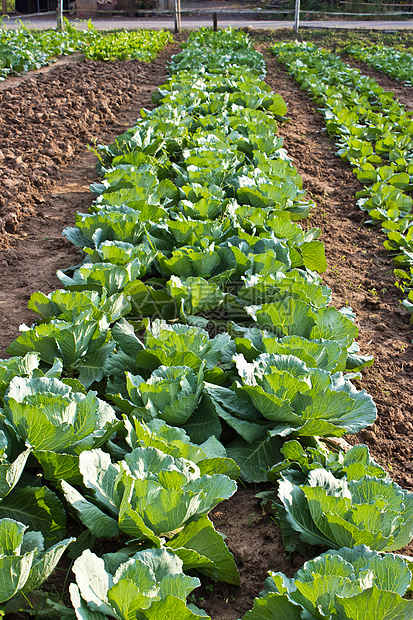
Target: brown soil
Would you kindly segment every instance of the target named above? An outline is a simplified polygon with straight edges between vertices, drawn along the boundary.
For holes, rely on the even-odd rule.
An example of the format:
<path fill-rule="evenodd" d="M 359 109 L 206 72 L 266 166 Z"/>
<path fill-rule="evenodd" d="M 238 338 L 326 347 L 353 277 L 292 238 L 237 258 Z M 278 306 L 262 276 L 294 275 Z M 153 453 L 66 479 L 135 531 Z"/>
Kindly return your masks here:
<path fill-rule="evenodd" d="M 27 74 L 12 76 L 1 82 L 0 83 L 0 91 L 8 90 L 17 86 L 26 81 L 35 75 L 44 74 L 56 69 L 56 67 L 67 65 L 74 62 L 82 61 L 84 57 L 79 51 L 69 56 L 65 55 L 59 56 L 51 60 L 51 64 L 40 68 L 38 70 L 31 72 L 28 76 Z"/>
<path fill-rule="evenodd" d="M 88 185 L 96 179 L 95 166 L 96 158 L 86 147 L 93 142 L 109 143 L 135 123 L 142 107 L 152 108 L 151 94 L 167 77 L 165 64 L 172 54 L 179 51 L 177 44 L 168 47 L 160 57 L 150 64 L 134 61 L 112 63 L 72 62 L 30 75 L 24 79 L 18 78 L 0 93 L 0 234 L 0 357 L 4 357 L 6 348 L 17 335 L 20 323 L 31 324 L 36 316 L 27 309 L 27 300 L 36 289 L 48 293 L 61 285 L 55 275 L 56 270 L 79 262 L 80 255 L 62 235 L 62 230 L 67 226 L 73 226 L 76 211 L 86 212 L 92 200 Z"/>
<path fill-rule="evenodd" d="M 115 122 L 116 114 L 132 97 L 139 90 L 137 84 L 146 84 L 145 66 L 132 62 L 118 65 L 118 89 L 113 90 L 110 80 L 114 67 L 91 62 L 75 63 L 64 65 L 46 73 L 42 73 L 24 80 L 19 84 L 1 92 L 0 133 L 1 137 L 0 178 L 4 190 L 0 199 L 1 218 L 0 231 L 10 234 L 15 233 L 20 221 L 30 215 L 39 213 L 44 193 L 60 175 L 61 165 L 73 160 L 74 152 L 94 138 L 102 127 Z"/>
<path fill-rule="evenodd" d="M 1 182 L 6 189 L 0 196 L 0 213 L 4 226 L 0 256 L 0 301 L 3 310 L 0 322 L 0 357 L 17 333 L 20 322 L 30 323 L 35 316 L 26 309 L 28 297 L 36 290 L 50 291 L 60 286 L 54 271 L 79 261 L 79 254 L 61 235 L 62 228 L 73 225 L 76 210 L 85 212 L 92 201 L 88 186 L 96 177 L 94 169 L 95 159 L 85 146 L 95 138 L 100 142 L 109 142 L 134 123 L 142 106 L 150 107 L 150 95 L 157 86 L 166 80 L 165 61 L 175 49 L 172 45 L 162 57 L 150 65 L 134 62 L 107 64 L 75 62 L 29 78 L 0 92 Z M 392 470 L 393 478 L 406 487 L 413 488 L 413 448 L 410 417 L 413 409 L 412 371 L 413 367 L 412 332 L 407 313 L 399 305 L 400 293 L 394 285 L 392 260 L 382 246 L 383 238 L 378 230 L 365 227 L 361 213 L 355 205 L 354 195 L 360 186 L 349 167 L 334 155 L 335 147 L 323 131 L 323 121 L 308 97 L 270 56 L 267 82 L 288 101 L 290 122 L 283 125 L 280 132 L 308 191 L 317 204 L 311 215 L 310 224 L 321 228 L 329 265 L 324 281 L 333 289 L 333 303 L 338 307 L 350 304 L 356 313 L 362 353 L 374 354 L 376 362 L 372 368 L 364 370 L 360 385 L 372 395 L 378 407 L 378 419 L 372 428 L 349 440 L 366 442 L 377 460 Z M 238 620 L 252 605 L 253 599 L 261 590 L 268 570 L 282 571 L 291 576 L 304 560 L 302 556 L 289 557 L 285 552 L 273 517 L 263 514 L 254 496 L 259 488 L 240 488 L 234 497 L 216 508 L 211 515 L 218 530 L 225 534 L 240 569 L 241 588 L 204 582 L 201 590 L 195 592 L 195 600 L 216 620 Z"/>

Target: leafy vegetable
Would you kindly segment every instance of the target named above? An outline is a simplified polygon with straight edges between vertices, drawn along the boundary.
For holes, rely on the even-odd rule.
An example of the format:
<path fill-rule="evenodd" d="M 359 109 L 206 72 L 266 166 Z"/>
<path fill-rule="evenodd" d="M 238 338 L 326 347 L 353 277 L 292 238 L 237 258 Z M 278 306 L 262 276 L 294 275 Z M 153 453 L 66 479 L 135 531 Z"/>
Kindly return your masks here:
<path fill-rule="evenodd" d="M 89 391 L 87 395 L 73 390 L 70 386 L 54 378 L 43 377 L 31 379 L 16 376 L 11 382 L 6 396 L 5 419 L 4 430 L 8 433 L 12 433 L 18 441 L 26 442 L 44 469 L 45 478 L 55 481 L 62 479 L 79 482 L 78 456 L 82 451 L 103 445 L 120 426 L 113 409 L 105 402 L 97 398 L 95 392 Z"/>
<path fill-rule="evenodd" d="M 19 592 L 24 594 L 39 587 L 49 576 L 57 564 L 63 553 L 70 543 L 76 539 L 68 538 L 44 550 L 44 538 L 40 531 L 26 531 L 28 527 L 12 519 L 0 518 L 0 547 L 1 551 L 0 568 L 2 576 L 0 590 L 0 602 L 3 603 Z"/>
<path fill-rule="evenodd" d="M 281 476 L 297 483 L 303 483 L 312 469 L 323 468 L 333 473 L 336 478 L 341 478 L 348 475 L 355 480 L 367 475 L 390 481 L 389 474 L 371 458 L 367 445 L 355 445 L 345 452 L 341 450 L 334 452 L 330 450 L 320 442 L 316 449 L 309 446 L 306 450 L 296 439 L 285 443 L 281 449 L 285 459 L 273 467 L 268 473 L 268 479 L 273 482 L 277 481 Z"/>
<path fill-rule="evenodd" d="M 410 584 L 411 574 L 406 563 L 400 557 L 390 554 L 381 555 L 362 544 L 353 548 L 341 548 L 337 551 L 331 550 L 309 561 L 290 579 L 283 574 L 270 571 L 264 589 L 259 598 L 255 599 L 253 609 L 245 614 L 243 620 L 275 619 L 281 617 L 291 619 L 305 618 L 310 619 L 321 618 L 346 620 L 364 617 L 365 619 L 409 618 L 413 610 L 413 603 L 402 598 Z"/>
<path fill-rule="evenodd" d="M 170 32 L 161 30 L 159 31 L 138 30 L 136 31 L 122 31 L 108 34 L 104 37 L 97 38 L 92 45 L 87 48 L 85 56 L 93 60 L 111 61 L 116 60 L 136 59 L 146 62 L 150 62 L 165 45 L 172 40 L 172 36 Z"/>
<path fill-rule="evenodd" d="M 403 284 L 398 285 L 409 294 L 413 279 L 409 265 L 413 246 L 409 233 L 403 235 L 411 226 L 412 198 L 407 194 L 413 189 L 410 181 L 413 170 L 411 163 L 411 118 L 403 105 L 393 98 L 393 94 L 382 89 L 374 79 L 363 75 L 357 70 L 350 67 L 337 56 L 311 45 L 296 42 L 278 44 L 272 49 L 281 62 L 286 63 L 298 82 L 311 93 L 324 115 L 327 130 L 336 137 L 338 149 L 337 154 L 354 167 L 357 178 L 367 187 L 356 194 L 360 209 L 370 214 L 369 223 L 380 223 L 389 237 L 384 244 L 388 250 L 401 252 L 396 257 L 396 264 L 406 266 L 405 270 L 399 269 L 395 270 L 396 277 L 401 277 Z M 411 71 L 408 54 L 376 46 L 363 50 L 357 46 L 347 48 L 349 53 L 367 61 L 371 60 L 373 65 L 401 78 L 405 77 L 408 84 Z M 413 310 L 407 298 L 402 304 L 409 311 Z"/>
<path fill-rule="evenodd" d="M 197 464 L 182 458 L 175 458 L 155 448 L 136 448 L 117 464 L 111 464 L 109 455 L 100 450 L 93 450 L 82 453 L 79 458 L 81 471 L 85 486 L 93 491 L 97 506 L 86 499 L 65 481 L 61 483 L 67 501 L 78 514 L 81 520 L 95 536 L 114 536 L 120 530 L 138 540 L 144 540 L 157 547 L 161 547 L 163 537 L 171 539 L 171 546 L 177 539 L 173 536 L 177 530 L 185 529 L 175 536 L 180 540 L 191 522 L 198 521 L 196 533 L 203 522 L 198 520 L 220 502 L 232 496 L 236 489 L 236 483 L 221 474 L 202 474 Z M 220 577 L 233 583 L 238 580 L 233 561 L 221 537 L 216 548 L 217 559 L 225 555 L 226 573 L 220 569 Z M 191 552 L 191 567 L 199 564 L 203 568 L 203 536 L 198 537 L 202 548 L 199 552 L 196 540 L 190 546 L 198 559 L 194 562 Z M 201 529 L 210 528 L 209 537 L 216 535 L 209 521 Z M 111 516 L 102 511 L 107 511 Z"/>
<path fill-rule="evenodd" d="M 118 59 L 135 58 L 145 62 L 150 62 L 165 45 L 171 41 L 171 33 L 162 31 L 151 31 L 123 32 L 114 34 L 103 34 L 97 31 L 90 19 L 87 25 L 87 29 L 79 30 L 73 26 L 65 19 L 64 30 L 58 31 L 54 30 L 38 31 L 29 28 L 22 23 L 17 30 L 0 28 L 0 81 L 10 76 L 37 69 L 52 62 L 54 56 L 65 54 L 72 54 L 78 51 L 84 52 L 87 58 L 106 61 Z"/>
<path fill-rule="evenodd" d="M 76 578 L 76 584 L 70 584 L 71 599 L 78 618 L 85 619 L 98 619 L 109 616 L 121 620 L 136 618 L 140 620 L 165 617 L 177 620 L 207 617 L 201 612 L 191 611 L 186 605 L 186 599 L 193 589 L 201 585 L 197 578 L 187 576 L 182 571 L 182 561 L 168 549 L 149 549 L 137 553 L 130 558 L 121 552 L 106 554 L 101 559 L 87 550 L 75 561 L 73 568 Z"/>
<path fill-rule="evenodd" d="M 290 550 L 296 547 L 300 540 L 311 545 L 325 545 L 339 549 L 340 545 L 353 546 L 364 544 L 379 551 L 391 551 L 399 549 L 408 544 L 413 537 L 411 514 L 413 510 L 413 494 L 401 488 L 394 482 L 368 475 L 358 477 L 358 473 L 349 466 L 345 477 L 338 478 L 331 472 L 320 467 L 309 471 L 305 484 L 297 485 L 282 476 L 278 486 L 278 496 L 280 504 L 280 514 L 287 539 L 285 543 Z"/>
<path fill-rule="evenodd" d="M 352 310 L 331 308 L 331 293 L 318 276 L 327 267 L 318 229 L 303 230 L 295 221 L 306 216 L 311 203 L 277 133 L 277 123 L 285 120 L 286 104 L 264 83 L 265 63 L 242 32 L 203 32 L 191 35 L 183 53 L 173 58 L 171 80 L 153 96 L 159 108 L 142 111 L 141 119 L 111 145 L 96 147 L 102 179 L 91 187 L 96 198 L 88 214 L 77 214 L 76 226 L 65 230 L 66 237 L 85 252 L 85 262 L 58 274 L 65 290 L 31 296 L 30 307 L 42 317 L 13 343 L 8 352 L 25 357 L 0 364 L 0 395 L 5 404 L 0 446 L 4 476 L 11 478 L 0 504 L 0 515 L 17 516 L 53 544 L 65 535 L 65 512 L 56 495 L 29 476 L 19 478 L 27 456 L 22 451 L 25 442 L 42 465 L 45 478 L 59 482 L 67 504 L 85 527 L 73 555 L 92 545 L 96 538 L 130 537 L 125 549 L 100 559 L 87 550 L 75 563 L 77 584 L 70 587 L 77 618 L 198 618 L 206 615 L 185 603 L 197 580 L 183 575 L 182 568 L 201 571 L 209 577 L 238 585 L 239 578 L 233 558 L 207 513 L 234 493 L 238 475 L 251 483 L 282 475 L 281 485 L 291 484 L 302 504 L 284 507 L 284 513 L 304 518 L 316 540 L 355 543 L 366 537 L 382 549 L 409 540 L 409 495 L 396 488 L 361 446 L 348 457 L 332 457 L 322 450 L 305 451 L 291 435 L 312 446 L 319 445 L 313 437 L 355 432 L 375 419 L 375 408 L 367 393 L 357 391 L 346 373 L 373 361 L 359 354 Z M 396 194 L 379 185 L 390 178 L 396 193 L 406 188 L 406 177 L 382 169 L 372 176 L 373 146 L 363 144 L 356 123 L 344 157 L 363 159 L 364 173 L 376 187 L 378 214 Z M 303 609 L 286 591 L 271 594 L 271 613 L 300 617 Z M 393 144 L 372 127 L 378 153 L 404 147 L 401 141 Z M 286 519 L 281 522 L 285 539 L 295 544 L 299 532 L 288 533 Z M 409 200 L 401 199 L 398 217 L 406 212 Z M 118 421 L 114 409 L 101 400 L 104 396 L 125 418 Z M 346 600 L 335 604 L 346 615 Z M 371 572 L 365 572 L 363 584 L 371 583 Z M 386 135 L 390 123 L 383 119 L 382 128 Z M 385 507 L 393 514 L 387 523 Z M 87 391 L 93 383 L 99 393 Z M 347 510 L 343 519 L 340 500 Z"/>
<path fill-rule="evenodd" d="M 154 370 L 147 382 L 141 377 L 135 377 L 126 372 L 127 388 L 132 401 L 136 406 L 131 413 L 135 417 L 140 416 L 144 419 L 159 418 L 172 425 L 179 426 L 184 424 L 189 418 L 197 406 L 203 387 L 203 377 L 202 366 L 196 375 L 190 368 L 183 366 L 177 366 L 171 367 L 161 366 Z"/>

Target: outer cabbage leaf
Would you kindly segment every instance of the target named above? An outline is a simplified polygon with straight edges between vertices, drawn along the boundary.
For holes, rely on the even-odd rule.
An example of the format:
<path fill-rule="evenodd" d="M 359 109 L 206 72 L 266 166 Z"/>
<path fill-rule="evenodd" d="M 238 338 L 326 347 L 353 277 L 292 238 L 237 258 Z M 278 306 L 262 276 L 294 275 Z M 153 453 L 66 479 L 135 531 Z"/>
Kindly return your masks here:
<path fill-rule="evenodd" d="M 0 464 L 0 500 L 4 499 L 17 484 L 23 471 L 31 451 L 27 449 L 18 456 L 12 464 L 4 460 Z"/>
<path fill-rule="evenodd" d="M 282 595 L 273 593 L 269 593 L 266 597 L 260 598 L 255 598 L 253 608 L 244 615 L 242 620 L 278 620 L 281 618 L 284 620 L 302 620 L 302 608 L 291 600 L 287 595 Z"/>
<path fill-rule="evenodd" d="M 186 570 L 194 568 L 199 570 L 212 578 L 235 585 L 239 585 L 239 575 L 232 555 L 225 543 L 223 535 L 216 531 L 208 517 L 205 515 L 196 520 L 191 523 L 166 544 L 167 547 L 172 549 L 181 559 Z"/>
<path fill-rule="evenodd" d="M 279 461 L 281 457 L 280 450 L 282 443 L 282 439 L 276 436 L 274 437 L 266 437 L 250 442 L 246 441 L 240 437 L 229 443 L 227 447 L 227 455 L 234 460 L 240 468 L 242 479 L 247 482 L 252 483 L 263 482 L 267 480 L 267 473 L 274 463 Z"/>
<path fill-rule="evenodd" d="M 31 530 L 37 531 L 42 533 L 47 547 L 56 544 L 62 540 L 66 531 L 66 513 L 62 503 L 53 491 L 44 486 L 40 487 L 25 486 L 16 488 L 0 502 L 0 518 L 7 518 L 16 520 L 30 527 Z"/>
<path fill-rule="evenodd" d="M 405 600 L 398 594 L 391 592 L 382 591 L 376 588 L 370 588 L 349 599 L 336 598 L 336 603 L 337 617 L 341 620 L 359 620 L 371 618 L 375 620 L 410 620 L 413 616 L 413 602 Z"/>

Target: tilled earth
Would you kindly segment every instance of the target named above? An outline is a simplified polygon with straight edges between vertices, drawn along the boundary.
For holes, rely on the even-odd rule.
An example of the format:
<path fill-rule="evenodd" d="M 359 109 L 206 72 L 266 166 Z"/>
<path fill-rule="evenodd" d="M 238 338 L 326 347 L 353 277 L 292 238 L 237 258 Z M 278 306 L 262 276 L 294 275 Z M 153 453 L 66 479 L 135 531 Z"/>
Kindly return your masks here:
<path fill-rule="evenodd" d="M 80 255 L 61 235 L 62 228 L 73 225 L 76 211 L 86 212 L 92 200 L 88 185 L 96 179 L 94 155 L 87 148 L 87 144 L 111 141 L 134 123 L 142 107 L 151 107 L 150 95 L 166 78 L 165 62 L 179 48 L 171 45 L 158 59 L 149 65 L 135 61 L 107 64 L 75 61 L 2 85 L 0 92 L 0 220 L 1 224 L 0 247 L 0 357 L 6 356 L 6 348 L 17 335 L 20 323 L 30 324 L 36 316 L 27 310 L 27 300 L 34 291 L 50 292 L 60 286 L 54 271 L 80 261 Z M 322 118 L 307 96 L 272 57 L 268 57 L 268 84 L 287 101 L 290 121 L 280 128 L 286 147 L 303 179 L 304 187 L 316 202 L 309 224 L 321 228 L 329 266 L 323 280 L 333 289 L 333 302 L 338 308 L 349 304 L 357 314 L 361 352 L 375 355 L 375 365 L 365 370 L 358 384 L 372 395 L 378 407 L 378 420 L 371 428 L 347 440 L 367 443 L 376 459 L 389 469 L 394 479 L 404 487 L 413 489 L 413 451 L 412 430 L 413 394 L 412 375 L 413 368 L 412 331 L 407 314 L 399 304 L 400 292 L 394 285 L 392 260 L 383 247 L 383 237 L 378 230 L 366 227 L 353 198 L 361 186 L 348 166 L 335 156 L 334 144 L 324 132 Z M 306 558 L 297 555 L 290 557 L 285 552 L 273 518 L 262 513 L 254 494 L 260 489 L 241 486 L 232 499 L 218 506 L 211 515 L 218 530 L 227 535 L 227 542 L 236 559 L 241 575 L 241 588 L 205 582 L 195 593 L 195 602 L 206 610 L 214 620 L 237 620 L 252 606 L 253 598 L 261 591 L 267 570 L 285 571 L 290 577 Z M 399 91 L 407 107 L 413 110 L 413 95 L 393 81 L 367 69 L 385 88 Z M 60 591 L 61 585 L 53 577 L 52 587 Z"/>
<path fill-rule="evenodd" d="M 101 133 L 103 127 L 107 128 L 116 123 L 118 114 L 133 100 L 142 100 L 146 105 L 155 86 L 165 78 L 164 63 L 159 60 L 151 65 L 133 61 L 108 64 L 93 62 L 72 62 L 60 66 L 53 70 L 23 80 L 15 87 L 4 89 L 0 94 L 0 181 L 2 188 L 0 200 L 0 232 L 14 234 L 17 230 L 20 221 L 27 216 L 39 214 L 39 207 L 43 202 L 44 193 L 60 175 L 62 165 L 76 160 L 75 154 Z"/>
<path fill-rule="evenodd" d="M 71 61 L 38 73 L 31 73 L 29 77 L 4 83 L 0 93 L 0 307 L 0 357 L 18 333 L 19 323 L 32 322 L 34 317 L 26 308 L 28 297 L 37 289 L 49 292 L 60 286 L 55 275 L 56 269 L 67 267 L 79 261 L 80 255 L 61 235 L 63 228 L 73 224 L 76 210 L 86 211 L 92 199 L 87 187 L 96 177 L 94 170 L 96 159 L 88 150 L 87 145 L 110 142 L 133 125 L 143 107 L 152 108 L 151 93 L 166 80 L 166 61 L 179 50 L 178 44 L 170 47 L 156 60 L 150 64 L 134 61 L 107 63 Z"/>

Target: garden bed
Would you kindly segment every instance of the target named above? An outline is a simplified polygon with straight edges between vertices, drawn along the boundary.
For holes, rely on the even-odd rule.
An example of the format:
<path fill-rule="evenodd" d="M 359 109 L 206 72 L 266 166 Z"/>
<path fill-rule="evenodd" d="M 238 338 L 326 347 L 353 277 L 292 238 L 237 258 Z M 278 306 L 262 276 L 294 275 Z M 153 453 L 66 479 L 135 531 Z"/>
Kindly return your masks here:
<path fill-rule="evenodd" d="M 358 341 L 364 354 L 374 354 L 375 364 L 363 371 L 362 385 L 372 396 L 378 407 L 378 418 L 373 429 L 364 431 L 358 439 L 367 443 L 375 456 L 384 465 L 393 467 L 392 476 L 404 486 L 413 484 L 413 478 L 404 463 L 413 457 L 410 441 L 410 415 L 413 405 L 413 392 L 411 384 L 413 353 L 411 345 L 412 331 L 408 315 L 399 304 L 401 293 L 394 285 L 393 266 L 390 256 L 383 247 L 384 236 L 375 228 L 365 226 L 362 221 L 366 218 L 356 205 L 355 195 L 362 187 L 353 174 L 350 167 L 334 155 L 336 148 L 325 132 L 322 118 L 309 98 L 275 60 L 267 57 L 269 85 L 288 102 L 291 122 L 281 127 L 280 131 L 306 188 L 312 195 L 319 208 L 311 214 L 311 224 L 321 228 L 329 267 L 322 279 L 333 289 L 333 304 L 338 308 L 349 304 L 356 313 L 359 330 Z M 413 109 L 413 97 L 410 95 L 410 109 Z M 410 91 L 405 90 L 406 105 Z"/>
<path fill-rule="evenodd" d="M 165 61 L 176 48 L 171 47 L 151 65 L 131 61 L 105 65 L 98 63 L 74 63 L 25 80 L 17 87 L 3 90 L 0 94 L 1 121 L 2 153 L 0 168 L 8 193 L 1 209 L 5 231 L 0 239 L 4 246 L 0 254 L 1 274 L 1 292 L 0 357 L 17 334 L 20 322 L 30 323 L 35 317 L 26 308 L 28 298 L 36 289 L 46 293 L 60 286 L 54 275 L 55 270 L 79 261 L 79 253 L 60 236 L 62 228 L 73 225 L 75 211 L 86 212 L 92 198 L 87 186 L 97 178 L 94 169 L 95 157 L 85 147 L 94 139 L 107 144 L 133 123 L 142 107 L 151 107 L 150 94 L 165 81 Z M 308 191 L 317 204 L 310 217 L 310 223 L 321 228 L 329 267 L 323 281 L 333 289 L 333 304 L 338 308 L 349 304 L 356 313 L 361 353 L 375 355 L 376 363 L 364 371 L 359 386 L 370 392 L 378 407 L 378 418 L 373 427 L 360 434 L 358 441 L 368 443 L 374 458 L 391 471 L 392 477 L 405 488 L 413 489 L 413 450 L 410 415 L 413 408 L 411 328 L 408 315 L 399 304 L 400 293 L 394 285 L 391 259 L 382 246 L 383 238 L 378 230 L 364 227 L 362 214 L 356 206 L 354 197 L 360 186 L 349 167 L 334 155 L 335 147 L 323 131 L 323 121 L 308 98 L 273 58 L 267 57 L 268 84 L 287 101 L 290 121 L 281 127 L 280 132 Z M 287 557 L 272 518 L 261 514 L 260 506 L 254 498 L 256 488 L 241 488 L 235 496 L 214 510 L 212 516 L 217 529 L 227 535 L 228 546 L 234 554 L 241 573 L 241 588 L 206 582 L 201 592 L 195 591 L 196 603 L 207 611 L 214 620 L 236 620 L 248 609 L 261 588 L 268 568 L 292 575 L 305 559 L 300 556 Z"/>

